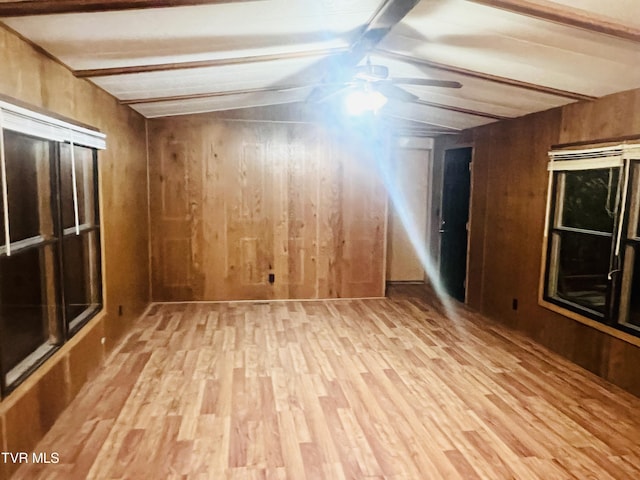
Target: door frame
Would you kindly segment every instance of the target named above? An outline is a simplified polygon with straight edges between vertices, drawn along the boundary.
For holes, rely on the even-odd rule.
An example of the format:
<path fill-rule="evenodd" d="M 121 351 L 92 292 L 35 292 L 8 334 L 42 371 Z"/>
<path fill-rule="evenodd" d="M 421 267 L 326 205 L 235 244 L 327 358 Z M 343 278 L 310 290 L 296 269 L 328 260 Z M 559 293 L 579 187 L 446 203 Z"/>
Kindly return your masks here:
<path fill-rule="evenodd" d="M 470 244 L 469 240 L 471 232 L 473 206 L 472 204 L 474 185 L 474 173 L 475 145 L 469 141 L 463 143 L 444 147 L 442 151 L 441 162 L 441 172 L 439 186 L 439 201 L 437 217 L 439 226 L 441 226 L 442 219 L 444 192 L 444 178 L 446 155 L 448 151 L 469 148 L 471 148 L 470 173 L 469 204 L 466 253 L 465 272 L 465 296 L 464 303 L 467 304 L 468 300 L 469 284 Z M 441 235 L 437 235 L 437 247 L 438 257 L 435 263 L 439 274 L 440 272 L 441 260 L 442 240 Z"/>
<path fill-rule="evenodd" d="M 425 209 L 423 238 L 425 251 L 429 253 L 433 236 L 431 228 L 433 195 L 429 193 L 434 190 L 433 175 L 434 151 L 432 145 L 417 145 L 410 145 L 404 146 L 400 145 L 395 148 L 394 153 L 402 151 L 414 151 L 423 153 L 426 165 L 426 185 L 427 189 Z M 388 246 L 388 240 L 391 229 L 392 211 L 394 207 L 390 194 L 387 191 L 387 204 L 388 208 L 387 213 L 387 244 L 386 246 L 387 260 L 389 251 Z M 428 277 L 425 265 L 421 265 L 422 275 L 422 279 L 408 282 L 420 282 L 424 283 L 428 281 Z M 405 281 L 388 280 L 387 276 L 389 271 L 385 270 L 385 281 L 388 283 L 401 283 Z M 387 266 L 387 261 L 384 265 Z M 397 160 L 395 157 L 393 161 Z"/>

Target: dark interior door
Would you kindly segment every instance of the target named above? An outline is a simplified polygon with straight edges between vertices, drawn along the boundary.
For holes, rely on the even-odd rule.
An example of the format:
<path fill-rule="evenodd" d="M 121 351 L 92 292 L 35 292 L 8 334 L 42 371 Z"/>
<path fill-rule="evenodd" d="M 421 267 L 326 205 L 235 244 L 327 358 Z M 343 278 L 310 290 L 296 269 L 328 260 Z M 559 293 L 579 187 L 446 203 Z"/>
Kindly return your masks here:
<path fill-rule="evenodd" d="M 470 180 L 470 165 L 472 153 L 472 148 L 449 149 L 445 153 L 441 227 L 440 275 L 445 291 L 453 297 L 461 301 L 465 300 L 465 287 L 467 256 L 467 225 L 469 218 Z"/>

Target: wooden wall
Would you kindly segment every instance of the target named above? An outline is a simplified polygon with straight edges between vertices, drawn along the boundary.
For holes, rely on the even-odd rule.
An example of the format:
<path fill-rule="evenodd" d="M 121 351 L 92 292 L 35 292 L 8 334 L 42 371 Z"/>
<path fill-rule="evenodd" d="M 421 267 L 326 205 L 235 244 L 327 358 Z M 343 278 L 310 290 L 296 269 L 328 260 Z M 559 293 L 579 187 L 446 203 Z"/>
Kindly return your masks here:
<path fill-rule="evenodd" d="M 538 305 L 538 294 L 548 173 L 546 167 L 548 160 L 547 153 L 553 144 L 617 137 L 640 133 L 640 89 L 606 97 L 597 101 L 579 103 L 506 122 L 502 122 L 475 129 L 461 138 L 437 141 L 438 150 L 472 141 L 474 148 L 469 248 L 468 305 L 521 331 L 587 369 L 640 396 L 640 349 L 632 344 L 550 311 Z M 518 310 L 513 310 L 513 298 L 518 300 Z"/>
<path fill-rule="evenodd" d="M 0 403 L 1 441 L 2 451 L 29 452 L 48 429 L 133 321 L 140 315 L 149 302 L 147 178 L 144 118 L 128 108 L 120 106 L 115 99 L 86 81 L 75 79 L 68 70 L 39 53 L 12 33 L 0 27 L 0 94 L 4 95 L 97 128 L 107 134 L 107 150 L 99 152 L 99 166 L 102 220 L 102 242 L 105 308 L 103 312 L 93 319 L 67 344 L 50 359 L 31 377 Z M 7 478 L 14 466 L 0 462 L 0 478 Z M 118 306 L 122 306 L 122 315 L 118 315 Z"/>
<path fill-rule="evenodd" d="M 386 156 L 385 147 L 346 129 L 324 128 L 320 122 L 287 122 L 221 118 L 221 113 L 153 120 L 149 122 L 152 238 L 152 290 L 154 300 L 163 301 L 295 298 L 364 297 L 383 296 L 386 223 L 386 193 L 376 174 L 376 162 Z M 274 284 L 269 284 L 269 274 L 274 274 Z"/>

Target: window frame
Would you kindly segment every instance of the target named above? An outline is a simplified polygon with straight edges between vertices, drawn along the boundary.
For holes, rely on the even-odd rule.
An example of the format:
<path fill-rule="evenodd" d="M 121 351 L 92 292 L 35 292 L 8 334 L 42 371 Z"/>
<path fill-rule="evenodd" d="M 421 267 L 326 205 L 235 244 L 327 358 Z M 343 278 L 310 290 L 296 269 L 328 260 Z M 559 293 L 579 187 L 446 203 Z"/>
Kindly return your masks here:
<path fill-rule="evenodd" d="M 552 181 L 551 179 L 552 188 L 548 194 L 552 196 L 550 216 L 547 232 L 547 247 L 545 273 L 545 282 L 543 294 L 545 300 L 558 306 L 595 320 L 601 321 L 606 318 L 606 314 L 553 294 L 558 291 L 556 286 L 560 261 L 559 257 L 563 234 L 570 233 L 587 236 L 594 238 L 608 238 L 611 246 L 610 256 L 614 254 L 616 238 L 616 231 L 618 230 L 619 214 L 615 212 L 611 233 L 598 230 L 570 227 L 562 224 L 563 204 L 566 185 L 566 174 L 572 171 L 591 171 L 615 168 L 621 168 L 615 194 L 618 198 L 621 194 L 623 179 L 623 167 L 597 167 L 586 168 L 582 170 L 561 170 L 551 171 Z M 605 296 L 605 310 L 609 308 L 611 300 L 611 290 L 608 284 Z M 556 278 L 555 283 L 551 284 L 552 277 Z"/>
<path fill-rule="evenodd" d="M 630 180 L 627 188 L 628 204 L 625 227 L 622 233 L 623 237 L 620 243 L 620 265 L 622 274 L 620 280 L 620 293 L 617 322 L 622 330 L 640 336 L 640 325 L 632 325 L 626 321 L 630 306 L 633 277 L 640 276 L 640 271 L 634 271 L 634 265 L 635 256 L 640 256 L 640 158 L 630 160 L 629 175 Z"/>
<path fill-rule="evenodd" d="M 78 222 L 75 226 L 64 228 L 63 222 L 61 184 L 59 178 L 57 194 L 58 206 L 59 251 L 58 260 L 59 264 L 58 271 L 59 282 L 61 291 L 61 304 L 63 328 L 66 341 L 71 338 L 92 318 L 103 308 L 103 302 L 101 252 L 101 235 L 99 201 L 99 176 L 97 150 L 92 148 L 91 166 L 93 170 L 92 189 L 94 199 L 93 204 L 93 224 Z M 67 300 L 65 294 L 64 262 L 65 256 L 65 238 L 74 237 L 83 238 L 95 232 L 95 259 L 97 271 L 96 275 L 98 280 L 96 287 L 99 300 L 99 304 L 87 308 L 80 314 L 72 319 L 67 319 Z M 57 164 L 56 173 L 59 177 L 61 170 L 61 147 L 56 149 L 56 160 Z M 71 144 L 71 149 L 81 145 Z M 73 202 L 78 202 L 76 197 Z"/>
<path fill-rule="evenodd" d="M 34 250 L 40 250 L 39 255 L 52 255 L 51 260 L 41 259 L 40 281 L 52 284 L 53 303 L 47 302 L 48 307 L 53 313 L 53 318 L 49 320 L 49 339 L 33 350 L 10 369 L 0 368 L 0 393 L 3 398 L 16 388 L 104 308 L 99 181 L 98 150 L 106 148 L 106 136 L 102 133 L 23 106 L 10 103 L 0 98 L 0 146 L 1 152 L 0 193 L 3 199 L 0 218 L 5 228 L 5 234 L 0 245 L 0 257 L 8 257 Z M 24 137 L 48 142 L 47 168 L 49 192 L 43 192 L 38 182 L 36 193 L 39 203 L 44 202 L 51 214 L 52 229 L 51 238 L 40 231 L 38 235 L 12 242 L 11 236 L 8 199 L 8 179 L 5 155 L 5 131 Z M 64 245 L 66 237 L 79 236 L 84 240 L 93 235 L 93 245 L 87 263 L 93 271 L 89 278 L 95 279 L 95 284 L 85 288 L 95 288 L 98 304 L 91 304 L 73 318 L 68 318 L 65 297 Z M 91 169 L 90 191 L 84 194 L 92 196 L 92 223 L 79 224 L 77 212 L 78 206 L 76 171 L 73 161 L 73 207 L 76 212 L 74 227 L 63 229 L 61 162 L 63 144 L 69 144 L 72 152 L 76 146 L 91 149 L 91 160 L 83 167 Z"/>
<path fill-rule="evenodd" d="M 636 251 L 640 255 L 640 225 L 636 225 L 636 237 L 631 238 L 630 221 L 640 218 L 640 165 L 640 143 L 621 143 L 613 145 L 611 143 L 601 146 L 590 146 L 573 149 L 560 148 L 549 152 L 550 160 L 548 167 L 549 172 L 545 221 L 543 237 L 538 300 L 539 305 L 562 315 L 590 326 L 640 347 L 640 327 L 631 327 L 621 322 L 622 309 L 626 307 L 621 300 L 622 285 L 626 280 L 628 288 L 630 276 L 634 274 L 632 266 L 625 257 L 629 244 L 635 245 Z M 551 276 L 558 271 L 552 264 L 558 261 L 557 252 L 553 251 L 554 238 L 559 211 L 557 203 L 558 193 L 556 176 L 571 170 L 578 171 L 613 168 L 620 167 L 618 194 L 619 203 L 616 210 L 611 241 L 611 251 L 605 309 L 604 314 L 549 296 L 549 287 Z M 570 231 L 574 229 L 564 227 L 560 231 Z"/>

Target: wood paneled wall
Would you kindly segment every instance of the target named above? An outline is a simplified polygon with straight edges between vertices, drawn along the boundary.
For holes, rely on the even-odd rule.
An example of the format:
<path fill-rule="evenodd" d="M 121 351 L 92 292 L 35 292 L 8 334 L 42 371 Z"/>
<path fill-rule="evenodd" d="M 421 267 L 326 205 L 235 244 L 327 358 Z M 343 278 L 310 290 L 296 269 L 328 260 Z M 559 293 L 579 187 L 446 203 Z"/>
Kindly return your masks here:
<path fill-rule="evenodd" d="M 469 247 L 468 304 L 486 314 L 521 331 L 580 365 L 640 396 L 640 348 L 583 324 L 552 312 L 537 304 L 548 175 L 546 168 L 548 160 L 547 153 L 553 144 L 603 139 L 640 133 L 640 89 L 606 97 L 597 101 L 579 103 L 513 120 L 485 126 L 466 133 L 465 138 L 437 141 L 438 152 L 453 144 L 473 142 L 474 150 Z M 513 310 L 513 298 L 518 300 L 518 310 Z"/>
<path fill-rule="evenodd" d="M 1 439 L 2 451 L 30 452 L 113 346 L 149 303 L 147 176 L 144 119 L 129 108 L 118 105 L 116 100 L 87 81 L 77 79 L 65 68 L 41 54 L 12 33 L 0 27 L 0 94 L 4 95 L 97 128 L 107 134 L 107 150 L 99 152 L 99 175 L 101 198 L 104 311 L 92 320 L 33 375 L 0 403 Z M 0 462 L 0 478 L 7 478 L 16 465 Z M 122 305 L 122 316 L 117 312 Z"/>
<path fill-rule="evenodd" d="M 152 297 L 159 301 L 356 297 L 383 296 L 386 223 L 386 193 L 377 173 L 376 162 L 386 158 L 386 143 L 372 145 L 370 139 L 348 131 L 326 128 L 319 123 L 299 123 L 276 121 L 226 120 L 215 114 L 153 120 L 149 122 L 152 238 Z M 269 284 L 269 274 L 275 277 Z"/>

